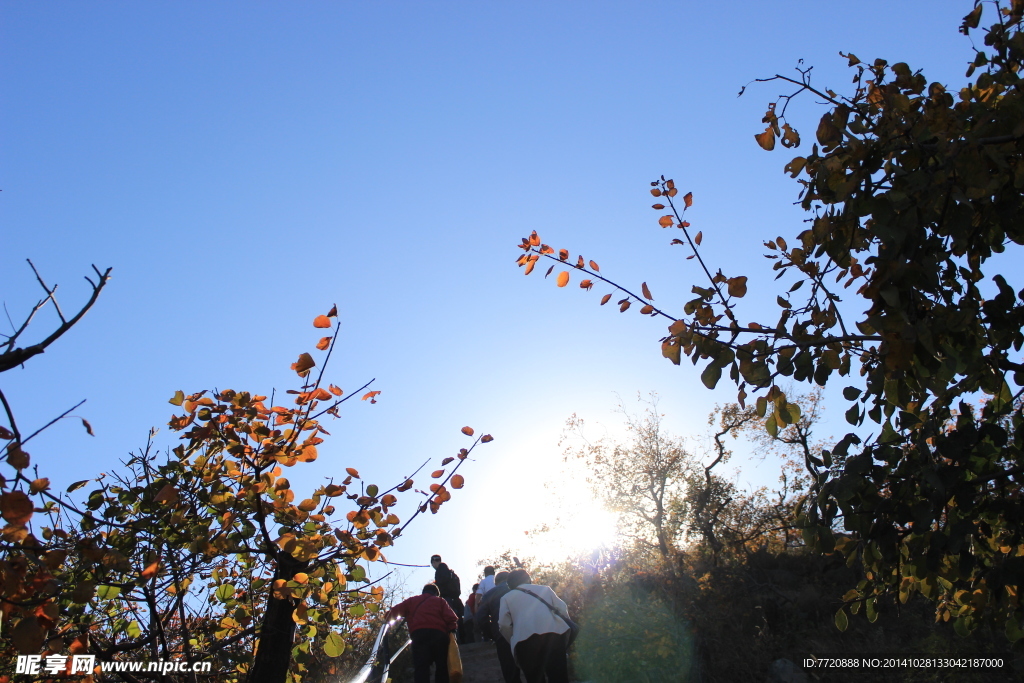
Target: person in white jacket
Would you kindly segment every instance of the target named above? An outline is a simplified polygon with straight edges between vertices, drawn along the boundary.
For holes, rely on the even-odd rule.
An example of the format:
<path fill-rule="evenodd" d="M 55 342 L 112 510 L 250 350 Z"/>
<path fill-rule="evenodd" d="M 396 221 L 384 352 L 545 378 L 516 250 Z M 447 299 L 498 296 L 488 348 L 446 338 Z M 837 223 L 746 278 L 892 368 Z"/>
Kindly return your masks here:
<path fill-rule="evenodd" d="M 512 572 L 508 580 L 511 590 L 501 598 L 498 623 L 499 629 L 511 646 L 516 661 L 528 683 L 568 683 L 567 652 L 569 633 L 567 606 L 550 587 L 532 584 L 530 574 L 525 570 L 519 569 Z"/>

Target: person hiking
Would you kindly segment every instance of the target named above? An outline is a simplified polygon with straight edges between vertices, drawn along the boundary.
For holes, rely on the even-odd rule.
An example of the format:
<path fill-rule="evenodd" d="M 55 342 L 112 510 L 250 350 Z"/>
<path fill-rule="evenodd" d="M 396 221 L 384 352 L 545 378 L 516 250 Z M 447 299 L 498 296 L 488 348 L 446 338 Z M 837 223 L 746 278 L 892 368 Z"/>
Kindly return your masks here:
<path fill-rule="evenodd" d="M 461 583 L 458 575 L 443 562 L 440 555 L 436 554 L 431 556 L 431 565 L 435 570 L 434 582 L 440 591 L 440 597 L 447 601 L 452 610 L 458 616 L 458 633 L 463 633 L 463 623 L 464 605 L 461 599 Z"/>
<path fill-rule="evenodd" d="M 434 665 L 434 683 L 449 683 L 448 666 L 449 633 L 457 630 L 458 618 L 446 601 L 440 597 L 438 587 L 432 583 L 424 586 L 420 595 L 409 598 L 393 606 L 386 617 L 399 616 L 406 618 L 412 644 L 412 655 L 414 670 L 414 683 L 430 683 L 430 667 Z"/>
<path fill-rule="evenodd" d="M 510 589 L 501 599 L 499 607 L 499 629 L 510 645 L 516 661 L 528 683 L 568 683 L 567 651 L 569 638 L 570 620 L 566 604 L 547 586 L 532 584 L 530 574 L 524 569 L 517 569 L 510 574 L 506 583 Z"/>
<path fill-rule="evenodd" d="M 482 600 L 477 610 L 476 617 L 485 639 L 492 639 L 495 643 L 504 683 L 521 683 L 520 669 L 516 663 L 509 642 L 503 637 L 498 628 L 498 610 L 501 599 L 510 589 L 507 583 L 509 572 L 501 571 L 495 575 L 495 585 Z"/>

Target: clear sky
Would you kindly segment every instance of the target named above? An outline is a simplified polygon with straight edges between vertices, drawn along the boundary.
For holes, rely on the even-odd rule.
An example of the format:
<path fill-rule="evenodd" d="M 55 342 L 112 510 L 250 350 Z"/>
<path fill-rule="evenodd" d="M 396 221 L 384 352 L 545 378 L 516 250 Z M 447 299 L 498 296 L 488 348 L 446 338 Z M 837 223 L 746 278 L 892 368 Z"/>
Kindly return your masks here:
<path fill-rule="evenodd" d="M 479 559 L 524 541 L 523 531 L 546 517 L 542 486 L 559 472 L 561 426 L 573 412 L 616 430 L 616 399 L 657 390 L 668 428 L 682 436 L 703 431 L 710 409 L 733 394 L 704 390 L 697 370 L 661 359 L 662 323 L 596 305 L 604 290 L 561 289 L 515 267 L 518 240 L 536 228 L 546 243 L 598 261 L 603 273 L 634 287 L 647 280 L 658 303 L 678 311 L 701 276 L 655 221 L 648 183 L 663 173 L 696 197 L 687 219 L 704 232 L 704 257 L 730 275 L 750 275 L 750 317 L 775 299 L 762 241 L 802 230 L 796 183 L 781 173 L 790 151 L 762 152 L 753 140 L 767 103 L 788 90 L 775 83 L 739 88 L 755 78 L 793 72 L 799 58 L 814 66 L 815 83 L 845 93 L 852 75 L 838 51 L 905 62 L 953 88 L 962 83 L 971 45 L 956 29 L 972 4 L 952 0 L 824 2 L 207 2 L 2 2 L 0 21 L 0 296 L 17 322 L 42 293 L 24 259 L 31 258 L 70 310 L 85 299 L 90 264 L 114 267 L 114 280 L 88 318 L 42 356 L 0 378 L 24 429 L 39 426 L 82 398 L 95 438 L 71 420 L 53 427 L 28 448 L 43 474 L 61 486 L 111 469 L 171 415 L 170 395 L 216 387 L 264 393 L 294 386 L 289 364 L 320 337 L 309 322 L 337 303 L 344 329 L 329 378 L 350 392 L 374 377 L 379 403 L 348 405 L 315 463 L 288 473 L 299 492 L 352 465 L 373 483 L 392 484 L 429 457 L 439 459 L 465 446 L 464 424 L 496 437 L 462 468 L 467 484 L 437 516 L 422 517 L 387 555 L 393 561 L 420 564 L 439 551 L 470 585 Z M 809 142 L 823 110 L 807 96 L 793 104 L 791 119 Z M 740 483 L 771 483 L 776 473 L 755 461 L 739 473 Z M 36 342 L 55 322 L 50 312 L 34 326 Z M 554 481 L 555 492 L 575 491 L 571 481 Z M 413 585 L 431 577 L 421 569 L 408 575 Z M 158 443 L 175 444 L 165 428 Z"/>

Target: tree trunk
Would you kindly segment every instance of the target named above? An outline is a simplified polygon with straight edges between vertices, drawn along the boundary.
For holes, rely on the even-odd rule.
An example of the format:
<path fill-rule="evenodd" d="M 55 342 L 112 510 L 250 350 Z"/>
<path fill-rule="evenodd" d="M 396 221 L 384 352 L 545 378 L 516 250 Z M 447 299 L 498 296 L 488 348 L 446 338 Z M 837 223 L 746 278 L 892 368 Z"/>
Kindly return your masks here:
<path fill-rule="evenodd" d="M 292 616 L 295 608 L 295 600 L 291 598 L 285 599 L 278 599 L 273 596 L 273 584 L 271 583 L 270 592 L 258 641 L 255 659 L 247 679 L 247 683 L 285 683 L 290 664 L 296 626 Z M 307 568 L 307 563 L 298 561 L 286 553 L 282 553 L 275 571 L 274 580 L 281 579 L 290 580 L 298 573 Z"/>

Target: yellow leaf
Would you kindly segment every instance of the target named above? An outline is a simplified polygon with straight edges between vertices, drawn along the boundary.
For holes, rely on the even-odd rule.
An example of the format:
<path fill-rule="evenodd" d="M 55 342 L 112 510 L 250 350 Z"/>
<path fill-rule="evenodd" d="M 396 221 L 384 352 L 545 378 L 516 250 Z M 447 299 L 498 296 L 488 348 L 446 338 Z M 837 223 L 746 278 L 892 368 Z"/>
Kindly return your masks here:
<path fill-rule="evenodd" d="M 184 394 L 182 390 L 177 390 L 174 395 L 168 402 L 172 405 L 181 406 L 184 401 Z"/>
<path fill-rule="evenodd" d="M 568 284 L 570 277 L 568 271 L 561 271 L 557 277 L 556 284 L 560 287 L 564 287 Z"/>

